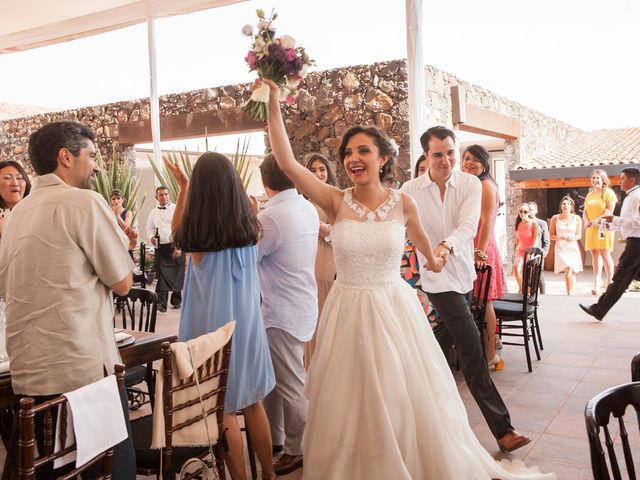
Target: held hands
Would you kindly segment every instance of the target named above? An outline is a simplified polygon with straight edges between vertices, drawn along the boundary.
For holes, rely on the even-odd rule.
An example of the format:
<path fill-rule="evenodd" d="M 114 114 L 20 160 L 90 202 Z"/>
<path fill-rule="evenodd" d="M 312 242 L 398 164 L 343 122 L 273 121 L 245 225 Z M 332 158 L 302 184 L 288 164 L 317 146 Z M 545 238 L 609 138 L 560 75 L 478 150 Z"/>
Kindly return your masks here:
<path fill-rule="evenodd" d="M 443 260 L 445 265 L 448 260 L 450 253 L 449 249 L 444 246 L 444 245 L 441 244 L 435 247 L 434 252 L 433 252 L 436 257 L 441 257 Z"/>
<path fill-rule="evenodd" d="M 443 257 L 435 256 L 432 261 L 427 262 L 424 266 L 428 271 L 433 271 L 431 272 L 437 273 L 441 272 L 444 267 L 446 263 L 446 262 Z"/>
<path fill-rule="evenodd" d="M 174 259 L 180 257 L 182 253 L 180 249 L 174 248 L 172 254 L 172 255 Z"/>
<path fill-rule="evenodd" d="M 172 174 L 181 189 L 185 189 L 189 182 L 189 181 L 186 175 L 182 170 L 178 164 L 177 158 L 173 161 L 167 157 L 163 157 L 163 161 L 165 166 Z"/>

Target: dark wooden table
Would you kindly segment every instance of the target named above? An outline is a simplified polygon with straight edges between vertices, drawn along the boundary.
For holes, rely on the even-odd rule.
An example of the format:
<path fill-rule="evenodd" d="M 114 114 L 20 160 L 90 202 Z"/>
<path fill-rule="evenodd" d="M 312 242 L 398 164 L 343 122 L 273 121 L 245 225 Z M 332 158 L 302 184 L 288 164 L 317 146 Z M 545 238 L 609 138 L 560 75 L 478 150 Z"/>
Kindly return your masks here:
<path fill-rule="evenodd" d="M 129 368 L 138 365 L 146 364 L 162 358 L 161 351 L 161 345 L 165 342 L 173 343 L 177 340 L 177 336 L 173 335 L 132 331 L 125 331 L 134 336 L 135 342 L 129 345 L 119 348 L 120 355 L 125 368 Z M 0 377 L 0 435 L 6 451 L 8 449 L 13 431 L 13 426 L 16 420 L 17 406 L 20 396 L 15 394 L 12 390 L 10 372 Z"/>
<path fill-rule="evenodd" d="M 177 335 L 173 335 L 132 331 L 125 331 L 135 337 L 135 343 L 119 348 L 123 364 L 127 368 L 148 363 L 161 359 L 161 343 L 168 342 L 174 343 L 177 339 Z M 0 409 L 17 403 L 19 397 L 14 394 L 11 385 L 11 378 L 9 373 L 0 376 Z"/>

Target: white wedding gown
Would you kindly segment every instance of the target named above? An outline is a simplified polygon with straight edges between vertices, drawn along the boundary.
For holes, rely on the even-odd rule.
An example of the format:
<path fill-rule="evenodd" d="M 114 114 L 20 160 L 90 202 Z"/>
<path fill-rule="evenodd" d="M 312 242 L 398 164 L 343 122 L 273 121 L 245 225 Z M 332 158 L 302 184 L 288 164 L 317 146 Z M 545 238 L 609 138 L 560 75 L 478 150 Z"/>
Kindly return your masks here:
<path fill-rule="evenodd" d="M 304 442 L 304 480 L 392 480 L 553 479 L 555 474 L 542 475 L 535 469 L 526 469 L 521 462 L 496 462 L 478 441 L 471 429 L 451 371 L 426 319 L 415 292 L 400 276 L 399 267 L 405 240 L 405 231 L 400 193 L 391 189 L 389 198 L 373 213 L 353 200 L 348 189 L 331 233 L 338 276 L 325 302 L 318 327 L 318 343 L 311 363 L 305 393 L 310 400 Z"/>

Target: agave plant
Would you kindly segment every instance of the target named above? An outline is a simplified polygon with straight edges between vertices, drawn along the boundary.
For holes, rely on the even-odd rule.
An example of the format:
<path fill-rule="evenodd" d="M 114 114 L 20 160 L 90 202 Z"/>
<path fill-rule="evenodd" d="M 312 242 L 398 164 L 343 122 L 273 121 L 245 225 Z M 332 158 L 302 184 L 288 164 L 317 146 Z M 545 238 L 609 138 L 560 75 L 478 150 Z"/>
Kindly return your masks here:
<path fill-rule="evenodd" d="M 248 155 L 249 140 L 246 136 L 241 144 L 240 140 L 237 141 L 236 152 L 232 155 L 230 159 L 234 167 L 238 173 L 246 190 L 250 184 L 252 173 L 250 170 L 250 159 Z M 178 195 L 179 187 L 172 173 L 163 166 L 161 170 L 156 164 L 151 155 L 147 155 L 155 175 L 160 183 L 168 188 L 171 201 L 175 203 Z M 185 151 L 175 152 L 167 152 L 167 157 L 173 162 L 179 161 L 185 174 L 190 178 L 193 169 L 193 165 L 189 155 L 185 147 Z M 205 147 L 208 152 L 208 140 L 205 136 Z"/>
<path fill-rule="evenodd" d="M 105 161 L 98 151 L 95 159 L 99 169 L 94 181 L 94 190 L 104 197 L 109 205 L 111 192 L 115 189 L 119 189 L 122 193 L 125 200 L 123 206 L 132 212 L 132 222 L 134 224 L 140 209 L 146 200 L 146 190 L 140 199 L 139 197 L 141 182 L 133 176 L 133 172 L 132 165 L 126 162 L 123 162 L 115 152 L 111 157 L 110 161 L 105 166 Z"/>
<path fill-rule="evenodd" d="M 165 186 L 168 188 L 170 199 L 174 204 L 177 200 L 179 187 L 172 173 L 163 166 L 161 171 L 157 165 L 152 156 L 148 154 L 148 158 L 156 177 L 161 185 Z M 193 168 L 191 160 L 188 153 L 186 150 L 178 153 L 172 151 L 167 153 L 166 156 L 173 162 L 177 162 L 179 158 L 182 168 L 182 169 L 190 179 Z"/>

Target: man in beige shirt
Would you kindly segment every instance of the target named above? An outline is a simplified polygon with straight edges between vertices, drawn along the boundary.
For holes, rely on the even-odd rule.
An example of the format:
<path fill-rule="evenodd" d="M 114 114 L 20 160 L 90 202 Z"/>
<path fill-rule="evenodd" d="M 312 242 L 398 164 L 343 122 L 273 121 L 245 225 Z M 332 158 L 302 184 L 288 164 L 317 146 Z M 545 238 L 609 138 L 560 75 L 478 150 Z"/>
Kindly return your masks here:
<path fill-rule="evenodd" d="M 127 252 L 129 241 L 117 224 L 109 206 L 99 194 L 90 190 L 93 178 L 98 170 L 95 160 L 94 134 L 89 128 L 77 122 L 65 121 L 46 124 L 29 138 L 29 157 L 38 176 L 30 195 L 14 209 L 5 227 L 0 245 L 0 293 L 6 304 L 7 352 L 10 358 L 12 385 L 15 393 L 34 396 L 41 401 L 92 383 L 113 372 L 114 364 L 121 361 L 115 342 L 113 330 L 113 303 L 110 298 L 110 290 L 125 296 L 131 287 L 133 264 Z M 114 455 L 114 478 L 135 478 L 135 457 L 130 439 L 117 446 Z"/>

